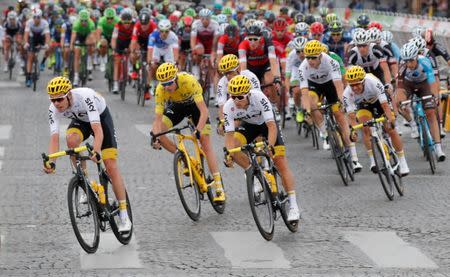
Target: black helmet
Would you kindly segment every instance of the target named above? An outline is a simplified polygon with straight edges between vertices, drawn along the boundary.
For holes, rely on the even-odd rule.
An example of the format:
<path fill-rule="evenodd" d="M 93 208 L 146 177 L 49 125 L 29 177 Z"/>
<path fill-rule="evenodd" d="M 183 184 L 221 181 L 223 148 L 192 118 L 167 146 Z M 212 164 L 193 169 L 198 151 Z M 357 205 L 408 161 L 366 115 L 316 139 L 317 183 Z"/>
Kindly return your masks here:
<path fill-rule="evenodd" d="M 141 24 L 146 25 L 150 22 L 150 14 L 146 13 L 141 13 L 139 16 L 139 20 Z"/>
<path fill-rule="evenodd" d="M 334 21 L 332 21 L 329 26 L 329 31 L 332 33 L 339 33 L 343 31 L 343 26 L 341 22 L 336 20 Z"/>
<path fill-rule="evenodd" d="M 370 19 L 366 14 L 363 14 L 359 15 L 357 19 L 357 23 L 358 27 L 365 28 L 369 25 L 370 21 Z"/>
<path fill-rule="evenodd" d="M 237 26 L 233 25 L 229 24 L 231 25 L 228 25 L 225 29 L 224 33 L 228 35 L 230 37 L 236 37 L 238 34 L 238 30 Z"/>
<path fill-rule="evenodd" d="M 257 36 L 261 36 L 261 29 L 257 26 L 255 25 L 251 25 L 247 30 L 247 35 Z"/>
<path fill-rule="evenodd" d="M 299 12 L 300 13 L 295 14 L 294 19 L 295 23 L 304 22 L 305 20 L 305 15 L 303 13 Z"/>
<path fill-rule="evenodd" d="M 315 15 L 309 14 L 305 16 L 304 22 L 307 23 L 309 25 L 310 25 L 315 22 L 316 22 L 316 18 L 313 16 Z"/>
<path fill-rule="evenodd" d="M 280 7 L 280 14 L 288 14 L 289 12 L 289 8 L 285 6 L 284 5 L 281 9 Z"/>

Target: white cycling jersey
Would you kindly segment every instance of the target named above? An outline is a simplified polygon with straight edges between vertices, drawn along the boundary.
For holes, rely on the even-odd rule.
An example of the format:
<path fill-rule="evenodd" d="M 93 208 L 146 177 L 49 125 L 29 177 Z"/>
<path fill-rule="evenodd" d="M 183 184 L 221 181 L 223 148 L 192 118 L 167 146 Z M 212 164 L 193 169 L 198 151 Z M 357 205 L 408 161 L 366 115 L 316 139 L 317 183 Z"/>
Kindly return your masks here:
<path fill-rule="evenodd" d="M 42 17 L 38 25 L 35 25 L 34 21 L 35 20 L 31 18 L 26 23 L 24 32 L 29 32 L 29 33 L 31 37 L 34 35 L 43 35 L 49 33 L 50 33 L 49 25 L 47 21 L 44 19 Z"/>
<path fill-rule="evenodd" d="M 218 104 L 219 106 L 223 106 L 227 100 L 228 98 L 228 80 L 225 75 L 219 80 L 217 88 L 217 98 Z M 240 76 L 241 75 L 247 76 L 250 81 L 251 85 L 251 89 L 256 89 L 260 90 L 261 88 L 260 83 L 258 78 L 254 73 L 249 70 L 244 70 L 240 72 Z"/>
<path fill-rule="evenodd" d="M 342 76 L 340 71 L 340 67 L 338 62 L 325 53 L 321 53 L 321 58 L 319 67 L 317 69 L 310 66 L 307 59 L 303 60 L 299 68 L 299 72 L 300 88 L 308 88 L 308 80 L 319 84 L 323 84 L 329 81 L 336 80 L 342 80 Z"/>
<path fill-rule="evenodd" d="M 191 36 L 196 36 L 200 38 L 211 39 L 219 35 L 219 29 L 220 25 L 215 21 L 214 20 L 210 20 L 209 26 L 205 27 L 204 27 L 200 19 L 198 19 L 193 22 L 192 27 Z"/>
<path fill-rule="evenodd" d="M 354 93 L 354 92 L 350 86 L 346 87 L 343 94 L 343 103 L 347 113 L 356 112 L 358 105 L 364 103 L 374 104 L 377 100 L 381 103 L 387 102 L 387 98 L 384 90 L 384 86 L 378 78 L 372 74 L 367 74 L 365 78 L 364 85 L 364 89 L 362 94 L 358 94 Z"/>
<path fill-rule="evenodd" d="M 274 121 L 274 116 L 273 112 L 272 107 L 268 99 L 261 90 L 257 89 L 252 89 L 248 96 L 249 104 L 246 109 L 241 109 L 237 108 L 235 104 L 233 99 L 228 99 L 224 106 L 224 124 L 225 132 L 231 132 L 235 131 L 235 124 L 234 120 L 240 120 L 251 124 L 260 125 L 266 122 Z"/>
<path fill-rule="evenodd" d="M 59 112 L 52 102 L 49 107 L 49 114 L 48 121 L 49 119 L 50 130 L 51 134 L 59 133 L 59 118 L 66 118 L 79 120 L 85 122 L 92 122 L 90 123 L 100 122 L 100 115 L 106 108 L 106 102 L 104 98 L 98 93 L 92 89 L 88 88 L 77 88 L 71 90 L 72 97 L 70 106 L 67 110 L 63 112 Z"/>

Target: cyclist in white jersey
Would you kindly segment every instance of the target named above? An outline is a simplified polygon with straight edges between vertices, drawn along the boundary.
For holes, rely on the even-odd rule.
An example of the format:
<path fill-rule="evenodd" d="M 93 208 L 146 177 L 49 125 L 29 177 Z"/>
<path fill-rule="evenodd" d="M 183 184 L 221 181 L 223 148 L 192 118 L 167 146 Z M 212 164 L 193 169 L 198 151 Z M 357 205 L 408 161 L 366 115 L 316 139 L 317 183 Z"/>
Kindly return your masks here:
<path fill-rule="evenodd" d="M 298 221 L 300 217 L 301 213 L 297 203 L 295 191 L 295 180 L 285 155 L 285 147 L 282 134 L 274 118 L 274 113 L 269 100 L 260 89 L 251 89 L 251 84 L 249 79 L 245 76 L 241 75 L 237 75 L 230 80 L 228 84 L 228 91 L 231 97 L 227 101 L 224 106 L 225 146 L 229 149 L 237 147 L 251 142 L 257 137 L 262 136 L 268 140 L 269 145 L 274 151 L 273 160 L 281 175 L 283 186 L 287 192 L 290 205 L 288 215 L 288 221 Z M 225 158 L 225 163 L 227 167 L 231 167 L 234 161 L 243 168 L 245 169 L 247 176 L 251 167 L 248 157 L 243 153 L 239 152 Z M 240 121 L 239 127 L 235 126 L 235 119 Z"/>
<path fill-rule="evenodd" d="M 345 78 L 349 85 L 344 89 L 343 100 L 344 106 L 349 117 L 350 124 L 353 126 L 359 123 L 363 123 L 375 118 L 383 116 L 387 118 L 385 128 L 391 139 L 394 147 L 398 155 L 399 159 L 400 174 L 406 176 L 410 172 L 404 154 L 402 141 L 398 133 L 395 128 L 395 117 L 389 104 L 384 87 L 380 80 L 372 74 L 366 74 L 363 68 L 359 66 L 352 66 L 346 71 Z M 370 127 L 363 127 L 363 141 L 368 153 L 370 160 L 370 169 L 376 174 L 376 167 L 370 140 Z M 357 138 L 357 133 L 352 131 L 351 136 L 354 142 Z"/>
<path fill-rule="evenodd" d="M 70 118 L 71 122 L 66 132 L 67 147 L 72 148 L 77 147 L 92 134 L 94 138 L 93 147 L 95 154 L 92 158 L 95 162 L 99 161 L 103 159 L 106 169 L 111 179 L 114 191 L 119 202 L 119 211 L 120 215 L 119 232 L 130 232 L 132 225 L 127 212 L 126 192 L 123 180 L 117 165 L 117 144 L 115 131 L 113 121 L 105 100 L 100 94 L 89 88 L 82 88 L 72 89 L 71 81 L 64 77 L 55 77 L 48 83 L 47 90 L 51 101 L 48 118 L 51 134 L 49 148 L 49 153 L 53 153 L 59 150 L 59 123 L 61 118 Z M 54 172 L 55 168 L 54 160 L 52 160 L 53 166 L 49 168 L 44 167 L 44 172 L 49 173 Z M 86 201 L 85 199 L 79 202 Z"/>

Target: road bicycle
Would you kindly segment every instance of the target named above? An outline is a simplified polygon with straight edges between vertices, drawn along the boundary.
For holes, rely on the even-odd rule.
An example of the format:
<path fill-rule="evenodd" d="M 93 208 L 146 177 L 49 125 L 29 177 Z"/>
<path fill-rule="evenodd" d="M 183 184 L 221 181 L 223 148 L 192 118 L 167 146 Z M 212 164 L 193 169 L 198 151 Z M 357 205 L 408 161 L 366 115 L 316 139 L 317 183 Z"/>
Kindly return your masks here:
<path fill-rule="evenodd" d="M 87 83 L 89 73 L 87 67 L 88 60 L 88 56 L 87 45 L 85 44 L 76 43 L 75 46 L 76 47 L 80 48 L 81 54 L 79 66 L 79 75 L 80 87 L 85 87 Z"/>
<path fill-rule="evenodd" d="M 269 241 L 274 237 L 274 222 L 279 219 L 280 215 L 288 229 L 292 232 L 297 232 L 298 228 L 298 221 L 293 221 L 289 222 L 287 219 L 289 206 L 288 195 L 283 186 L 281 177 L 279 172 L 275 166 L 269 152 L 270 151 L 266 141 L 254 142 L 232 149 L 223 148 L 225 158 L 229 157 L 229 154 L 240 152 L 244 152 L 250 160 L 251 166 L 246 172 L 246 178 L 248 197 L 252 215 L 259 231 L 263 238 Z"/>
<path fill-rule="evenodd" d="M 120 95 L 122 101 L 126 100 L 125 99 L 125 93 L 126 85 L 129 81 L 128 72 L 128 49 L 126 49 L 121 53 L 119 53 L 120 62 L 118 70 L 119 70 L 119 79 L 118 79 Z"/>
<path fill-rule="evenodd" d="M 111 48 L 108 48 L 107 53 L 107 62 L 105 66 L 105 74 L 104 76 L 107 82 L 108 87 L 108 91 L 111 92 L 113 88 L 113 84 L 114 80 L 113 78 L 114 70 L 114 57 Z"/>
<path fill-rule="evenodd" d="M 111 180 L 106 171 L 102 162 L 97 163 L 98 180 L 88 178 L 86 171 L 82 166 L 83 161 L 90 161 L 90 156 L 84 156 L 80 154 L 86 151 L 92 156 L 93 148 L 88 143 L 87 145 L 62 151 L 47 155 L 42 153 L 43 162 L 45 167 L 50 168 L 55 165 L 50 163 L 48 159 L 53 159 L 67 155 L 75 159 L 75 165 L 73 169 L 73 176 L 69 182 L 67 196 L 69 213 L 73 229 L 80 246 L 88 253 L 95 253 L 98 248 L 100 237 L 100 231 L 106 231 L 108 222 L 114 234 L 119 242 L 125 245 L 129 243 L 132 237 L 132 229 L 128 232 L 119 232 L 118 225 L 120 221 L 118 200 L 116 199 L 112 189 Z M 127 212 L 132 223 L 133 222 L 130 201 L 126 192 Z"/>
<path fill-rule="evenodd" d="M 138 69 L 138 79 L 136 82 L 137 104 L 138 105 L 144 106 L 145 103 L 145 99 L 144 95 L 148 88 L 147 80 L 148 74 L 147 54 L 147 50 L 141 50 L 140 53 L 140 58 L 137 62 L 136 66 Z"/>
<path fill-rule="evenodd" d="M 400 196 L 403 196 L 405 188 L 402 181 L 402 176 L 399 170 L 399 159 L 395 150 L 392 145 L 391 139 L 385 130 L 382 123 L 386 121 L 385 117 L 381 117 L 376 119 L 372 119 L 364 123 L 359 124 L 352 127 L 354 130 L 359 129 L 365 126 L 369 126 L 371 135 L 371 146 L 376 167 L 376 171 L 378 175 L 384 191 L 389 200 L 394 200 L 394 185 Z"/>
<path fill-rule="evenodd" d="M 10 50 L 8 62 L 7 60 L 7 66 L 9 73 L 9 80 L 12 80 L 12 75 L 15 64 L 16 56 L 16 42 L 13 40 L 11 40 Z"/>
<path fill-rule="evenodd" d="M 37 45 L 28 50 L 32 53 L 33 57 L 32 62 L 32 75 L 31 73 L 32 87 L 33 91 L 36 91 L 37 85 L 37 81 L 39 80 L 40 70 L 40 65 L 38 59 L 38 55 L 41 48 L 41 46 Z"/>
<path fill-rule="evenodd" d="M 200 83 L 202 87 L 203 91 L 203 95 L 204 101 L 207 107 L 209 106 L 210 97 L 211 79 L 212 81 L 211 70 L 210 59 L 211 55 L 209 54 L 203 54 L 202 57 L 200 64 Z"/>
<path fill-rule="evenodd" d="M 314 149 L 319 150 L 319 131 L 317 127 L 311 119 L 310 115 L 304 110 L 301 111 L 304 115 L 304 119 L 301 123 L 296 120 L 297 132 L 297 133 L 300 137 L 304 132 L 304 138 L 308 138 L 310 135 L 312 140 L 313 146 Z M 295 112 L 293 116 L 296 117 L 297 110 L 295 108 L 294 110 Z"/>
<path fill-rule="evenodd" d="M 205 200 L 204 194 L 206 193 L 208 198 L 211 203 L 213 208 L 217 213 L 222 214 L 225 209 L 225 202 L 217 203 L 213 201 L 215 193 L 214 186 L 214 180 L 210 174 L 206 172 L 205 165 L 205 154 L 199 144 L 199 139 L 193 134 L 195 127 L 191 117 L 185 126 L 178 128 L 171 128 L 170 130 L 156 134 L 150 133 L 152 140 L 152 144 L 160 136 L 174 132 L 177 143 L 177 150 L 174 155 L 173 165 L 174 169 L 176 188 L 183 206 L 188 216 L 195 221 L 199 221 L 201 210 L 201 200 Z M 186 144 L 187 141 L 191 141 L 194 147 L 193 153 L 190 153 Z M 182 134 L 182 130 L 190 129 L 190 134 Z"/>

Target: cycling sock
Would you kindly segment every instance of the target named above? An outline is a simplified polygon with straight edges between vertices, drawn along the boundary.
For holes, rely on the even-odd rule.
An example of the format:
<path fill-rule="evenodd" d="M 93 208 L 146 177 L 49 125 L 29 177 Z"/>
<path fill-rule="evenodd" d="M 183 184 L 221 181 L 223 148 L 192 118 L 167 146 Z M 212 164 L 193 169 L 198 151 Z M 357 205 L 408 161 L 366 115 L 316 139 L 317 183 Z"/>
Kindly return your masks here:
<path fill-rule="evenodd" d="M 326 138 L 328 135 L 326 130 L 325 121 L 323 120 L 318 127 L 318 128 L 320 132 L 320 134 L 322 138 Z"/>
<path fill-rule="evenodd" d="M 215 172 L 217 173 L 213 173 L 213 176 L 216 186 L 218 186 L 222 187 L 222 182 L 220 172 Z"/>
<path fill-rule="evenodd" d="M 403 158 L 402 157 L 404 158 L 404 151 L 402 150 L 397 152 L 396 152 L 399 158 Z"/>
<path fill-rule="evenodd" d="M 288 199 L 290 204 L 290 208 L 291 207 L 299 209 L 298 208 L 296 197 L 296 194 L 294 190 L 290 191 L 288 191 Z"/>
<path fill-rule="evenodd" d="M 122 219 L 126 219 L 124 218 L 128 217 L 127 208 L 127 204 L 126 200 L 120 200 L 119 203 L 119 208 L 120 218 Z"/>
<path fill-rule="evenodd" d="M 435 143 L 435 148 L 436 152 L 442 152 L 441 143 L 439 142 L 440 143 Z"/>
<path fill-rule="evenodd" d="M 356 147 L 355 143 L 350 143 L 349 148 L 351 155 L 352 161 L 358 161 L 357 153 L 356 148 Z"/>

